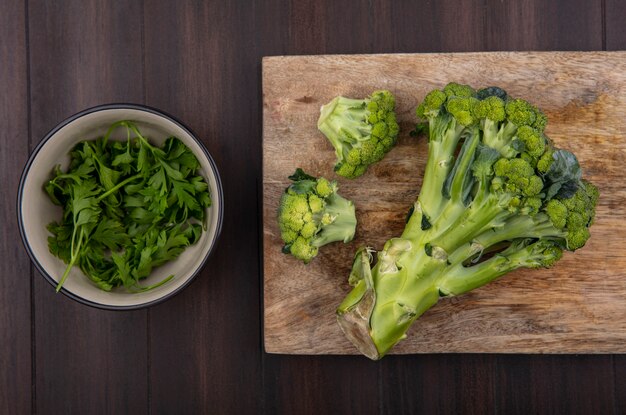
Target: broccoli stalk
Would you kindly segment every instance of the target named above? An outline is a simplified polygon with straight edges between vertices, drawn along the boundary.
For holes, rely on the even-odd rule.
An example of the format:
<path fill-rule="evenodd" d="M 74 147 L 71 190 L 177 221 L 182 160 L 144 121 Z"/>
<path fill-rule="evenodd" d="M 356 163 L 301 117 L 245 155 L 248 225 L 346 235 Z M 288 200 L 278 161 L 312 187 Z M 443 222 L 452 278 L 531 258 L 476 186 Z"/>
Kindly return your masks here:
<path fill-rule="evenodd" d="M 316 178 L 305 173 L 299 167 L 294 174 L 288 178 L 294 182 L 286 190 L 281 199 L 278 214 L 278 219 L 282 238 L 284 242 L 283 252 L 291 254 L 306 263 L 313 259 L 318 253 L 318 249 L 327 244 L 338 241 L 349 242 L 353 239 L 357 222 L 354 204 L 337 193 L 338 188 L 336 182 L 331 182 L 324 178 Z"/>
<path fill-rule="evenodd" d="M 399 341 L 404 338 L 411 324 L 442 297 L 463 294 L 518 268 L 551 267 L 561 258 L 563 250 L 573 251 L 582 247 L 590 236 L 588 228 L 593 221 L 598 195 L 596 187 L 581 178 L 580 167 L 573 153 L 555 148 L 543 132 L 547 118 L 527 101 L 509 98 L 503 90 L 494 87 L 478 91 L 464 85 L 450 84 L 443 89 L 430 92 L 417 110 L 418 117 L 427 119 L 429 127 L 429 156 L 420 193 L 401 236 L 387 241 L 375 265 L 371 266 L 373 251 L 363 248 L 357 252 L 349 281 L 354 288 L 337 309 L 338 322 L 347 336 L 363 354 L 373 359 L 380 359 Z"/>
<path fill-rule="evenodd" d="M 338 175 L 348 178 L 355 178 L 362 175 L 370 165 L 381 160 L 385 155 L 396 143 L 399 129 L 394 111 L 395 105 L 395 99 L 389 91 L 376 91 L 367 99 L 352 99 L 339 96 L 327 104 L 321 107 L 318 123 L 318 129 L 324 134 L 334 147 L 337 160 L 335 170 Z"/>

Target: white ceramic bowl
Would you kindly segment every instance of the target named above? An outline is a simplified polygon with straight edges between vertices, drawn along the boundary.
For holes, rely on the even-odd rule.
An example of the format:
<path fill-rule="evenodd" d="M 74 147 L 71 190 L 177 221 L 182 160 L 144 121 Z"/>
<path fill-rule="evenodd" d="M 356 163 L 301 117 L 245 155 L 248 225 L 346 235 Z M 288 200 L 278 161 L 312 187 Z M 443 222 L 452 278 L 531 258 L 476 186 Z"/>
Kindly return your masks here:
<path fill-rule="evenodd" d="M 47 244 L 49 233 L 46 228 L 49 222 L 62 218 L 62 208 L 53 204 L 43 188 L 55 165 L 60 164 L 64 170 L 69 163 L 69 152 L 77 142 L 87 139 L 94 139 L 104 134 L 111 124 L 120 120 L 130 120 L 135 122 L 143 134 L 160 146 L 168 136 L 176 136 L 190 148 L 199 160 L 202 174 L 208 183 L 213 204 L 207 210 L 207 229 L 196 243 L 188 248 L 175 260 L 154 269 L 149 277 L 142 281 L 142 285 L 154 284 L 174 273 L 174 278 L 162 286 L 146 292 L 130 293 L 120 287 L 109 292 L 97 288 L 75 265 L 60 292 L 82 303 L 100 308 L 121 310 L 140 308 L 155 304 L 173 296 L 187 286 L 204 265 L 216 243 L 221 229 L 223 214 L 223 196 L 220 178 L 215 163 L 205 147 L 183 124 L 158 110 L 133 104 L 110 104 L 87 109 L 63 121 L 46 135 L 30 156 L 22 174 L 19 187 L 17 206 L 19 226 L 23 242 L 34 265 L 55 288 L 67 265 L 49 252 Z M 110 139 L 126 140 L 126 134 L 124 129 L 118 129 Z"/>

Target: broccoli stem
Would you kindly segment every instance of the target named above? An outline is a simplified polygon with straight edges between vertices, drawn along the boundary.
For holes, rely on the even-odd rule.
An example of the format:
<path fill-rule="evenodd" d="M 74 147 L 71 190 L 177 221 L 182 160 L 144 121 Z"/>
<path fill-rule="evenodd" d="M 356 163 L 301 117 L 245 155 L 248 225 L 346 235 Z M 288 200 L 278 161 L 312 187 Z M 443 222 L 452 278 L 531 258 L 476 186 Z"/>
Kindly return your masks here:
<path fill-rule="evenodd" d="M 312 246 L 320 247 L 332 242 L 342 241 L 346 243 L 350 241 L 354 238 L 356 224 L 357 222 L 354 203 L 349 200 L 342 197 L 335 192 L 326 199 L 326 205 L 324 209 L 324 214 L 333 221 L 324 225 L 324 219 L 322 219 L 322 226 L 312 241 Z"/>
<path fill-rule="evenodd" d="M 521 266 L 521 258 L 516 258 L 524 255 L 518 252 L 516 256 L 511 255 L 510 257 L 499 254 L 485 261 L 470 267 L 465 267 L 461 264 L 457 264 L 447 269 L 444 277 L 439 280 L 439 289 L 442 295 L 459 295 L 465 293 L 482 286 L 507 273 Z"/>
<path fill-rule="evenodd" d="M 548 216 L 544 213 L 539 213 L 534 216 L 527 215 L 514 217 L 506 222 L 506 226 L 502 226 L 488 230 L 475 238 L 475 241 L 485 248 L 487 248 L 501 242 L 522 238 L 533 238 L 537 239 L 550 238 L 565 238 L 567 233 L 554 227 Z"/>
<path fill-rule="evenodd" d="M 463 126 L 457 123 L 453 117 L 449 116 L 443 116 L 439 118 L 434 118 L 429 120 L 429 130 L 428 157 L 423 178 L 429 178 L 423 183 L 418 200 L 420 200 L 422 213 L 432 223 L 435 219 L 435 212 L 439 212 L 441 207 L 446 200 L 443 196 L 442 190 L 445 182 L 452 168 L 452 163 L 454 159 L 454 153 L 461 137 Z"/>
<path fill-rule="evenodd" d="M 342 330 L 346 335 L 364 355 L 374 360 L 378 359 L 380 355 L 375 344 L 370 335 L 370 320 L 376 300 L 376 293 L 372 276 L 372 271 L 370 267 L 370 252 L 365 248 L 360 248 L 355 256 L 355 258 L 349 281 L 354 287 L 344 299 L 337 309 L 337 320 Z"/>
<path fill-rule="evenodd" d="M 419 200 L 401 238 L 389 240 L 379 255 L 377 264 L 370 270 L 369 253 L 363 250 L 359 252 L 351 275 L 361 275 L 352 291 L 338 308 L 337 318 L 344 332 L 363 354 L 375 360 L 381 358 L 399 341 L 406 337 L 406 332 L 414 321 L 438 301 L 440 296 L 458 295 L 479 287 L 517 268 L 543 266 L 547 256 L 543 250 L 550 239 L 561 239 L 565 237 L 566 231 L 556 229 L 546 213 L 539 213 L 533 216 L 523 215 L 516 216 L 503 207 L 503 199 L 488 191 L 485 182 L 481 179 L 474 202 L 479 202 L 466 209 L 462 203 L 449 201 L 431 228 L 419 231 L 422 217 Z M 504 241 L 513 242 L 506 250 L 478 264 L 467 266 L 467 262 L 484 251 Z M 431 241 L 429 253 L 426 248 L 425 241 Z"/>
<path fill-rule="evenodd" d="M 523 238 L 544 239 L 562 239 L 566 237 L 567 232 L 555 228 L 548 216 L 544 213 L 540 213 L 532 217 L 527 215 L 515 217 L 506 222 L 506 226 L 502 226 L 490 229 L 477 236 L 471 243 L 467 243 L 456 250 L 449 258 L 449 262 L 453 264 L 463 263 L 467 261 L 477 254 L 489 249 L 491 247 L 503 242 Z"/>
<path fill-rule="evenodd" d="M 546 245 L 546 241 L 542 240 L 526 245 L 524 240 L 512 244 L 509 248 L 489 259 L 473 266 L 466 267 L 461 263 L 448 267 L 438 282 L 440 292 L 444 295 L 459 295 L 480 287 L 503 275 L 519 268 L 527 267 L 532 268 L 539 266 L 545 261 L 545 257 L 549 255 L 544 252 Z"/>
<path fill-rule="evenodd" d="M 474 130 L 470 134 L 466 136 L 460 153 L 444 184 L 444 188 L 438 210 L 440 213 L 434 219 L 433 226 L 425 236 L 432 238 L 440 234 L 454 225 L 466 210 L 465 202 L 473 184 L 471 171 L 471 166 L 475 157 L 476 150 L 479 142 L 479 136 L 478 131 Z M 431 180 L 426 180 L 423 186 L 429 186 Z"/>
<path fill-rule="evenodd" d="M 436 271 L 445 267 L 445 262 L 437 261 L 429 258 L 417 259 L 420 255 L 418 246 L 413 245 L 412 249 L 406 250 L 399 255 L 397 268 L 385 272 L 381 268 L 382 261 L 378 262 L 374 268 L 370 270 L 369 253 L 361 249 L 355 259 L 352 275 L 359 275 L 361 278 L 339 307 L 337 316 L 339 324 L 344 332 L 363 354 L 375 360 L 380 358 L 399 341 L 405 337 L 405 333 L 413 322 L 438 301 L 439 293 L 434 279 L 440 274 Z M 412 262 L 411 266 L 402 262 Z"/>
<path fill-rule="evenodd" d="M 516 154 L 517 151 L 512 147 L 512 141 L 517 131 L 517 126 L 510 122 L 504 122 L 498 129 L 498 123 L 495 122 L 489 119 L 485 119 L 482 124 L 483 128 L 483 143 L 488 146 L 498 151 L 503 157 L 511 157 Z"/>
<path fill-rule="evenodd" d="M 422 246 L 399 238 L 390 247 L 389 242 L 380 254 L 378 263 L 371 270 L 369 254 L 366 250 L 360 250 L 355 260 L 351 277 L 356 275 L 360 277 L 352 290 L 337 309 L 337 317 L 339 324 L 346 335 L 362 353 L 374 360 L 381 358 L 398 342 L 406 337 L 406 333 L 413 322 L 431 307 L 436 304 L 441 296 L 462 294 L 484 285 L 509 272 L 522 267 L 538 267 L 545 259 L 545 241 L 531 243 L 521 240 L 495 256 L 476 265 L 465 266 L 462 259 L 453 263 L 426 255 Z M 392 253 L 391 261 L 395 260 L 395 267 L 389 267 L 389 259 L 385 256 L 397 241 L 406 241 L 411 248 Z M 459 259 L 463 255 L 456 255 Z"/>
<path fill-rule="evenodd" d="M 475 128 L 466 136 L 460 153 L 449 178 L 449 188 L 446 189 L 451 202 L 456 203 L 464 203 L 469 191 L 472 177 L 471 171 L 471 166 L 474 160 L 476 150 L 478 146 L 480 136 L 477 129 Z"/>
<path fill-rule="evenodd" d="M 322 107 L 318 125 L 319 130 L 327 137 L 334 147 L 337 158 L 342 158 L 346 156 L 345 152 L 349 149 L 346 143 L 354 144 L 358 141 L 362 141 L 370 136 L 370 132 L 364 129 L 365 124 L 364 121 L 367 116 L 366 102 L 364 100 L 352 99 L 341 97 L 337 97 Z"/>
<path fill-rule="evenodd" d="M 434 227 L 435 231 L 441 231 L 434 234 L 429 243 L 434 247 L 438 247 L 449 254 L 453 253 L 459 247 L 471 241 L 477 235 L 491 228 L 502 226 L 508 218 L 514 215 L 500 207 L 496 196 L 489 198 L 487 203 L 481 206 L 473 206 L 467 209 L 451 223 L 445 223 L 443 229 L 437 226 Z"/>

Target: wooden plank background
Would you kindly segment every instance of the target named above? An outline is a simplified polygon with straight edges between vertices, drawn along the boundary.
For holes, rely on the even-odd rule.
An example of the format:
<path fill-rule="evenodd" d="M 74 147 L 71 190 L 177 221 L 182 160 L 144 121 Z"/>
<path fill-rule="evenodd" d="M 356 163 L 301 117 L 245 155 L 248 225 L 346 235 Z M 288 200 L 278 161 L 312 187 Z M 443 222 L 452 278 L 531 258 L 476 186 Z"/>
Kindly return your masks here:
<path fill-rule="evenodd" d="M 263 65 L 264 117 L 263 147 L 265 348 L 268 352 L 304 354 L 357 354 L 336 323 L 334 310 L 349 290 L 347 279 L 356 247 L 369 246 L 379 251 L 387 240 L 402 233 L 407 212 L 418 195 L 427 156 L 427 140 L 408 136 L 415 123 L 414 109 L 428 91 L 452 81 L 478 86 L 500 85 L 513 97 L 527 98 L 544 110 L 549 120 L 546 132 L 557 146 L 576 152 L 586 177 L 598 186 L 601 195 L 590 242 L 574 255 L 568 254 L 551 270 L 520 270 L 467 295 L 443 300 L 415 322 L 406 339 L 393 348 L 392 353 L 480 352 L 485 353 L 626 353 L 626 233 L 622 231 L 626 209 L 625 175 L 622 164 L 626 157 L 626 52 L 561 52 L 557 53 L 493 52 L 449 54 L 339 55 L 264 58 Z M 334 149 L 316 127 L 320 106 L 338 95 L 360 98 L 379 88 L 388 88 L 396 97 L 398 118 L 401 128 L 397 147 L 358 180 L 340 180 L 340 193 L 356 203 L 358 223 L 356 239 L 350 244 L 336 244 L 320 250 L 319 258 L 306 265 L 281 252 L 282 243 L 275 212 L 289 176 L 297 166 L 314 175 L 337 179 L 333 171 Z"/>
<path fill-rule="evenodd" d="M 266 354 L 262 348 L 261 215 L 261 57 L 275 55 L 347 53 L 448 52 L 503 50 L 626 50 L 625 6 L 622 0 L 516 0 L 416 0 L 320 0 L 313 2 L 290 0 L 209 0 L 204 2 L 165 0 L 112 1 L 102 0 L 0 0 L 0 189 L 4 197 L 0 198 L 0 413 L 94 413 L 334 413 L 383 414 L 422 413 L 510 414 L 549 413 L 626 413 L 626 357 L 622 355 L 579 356 L 439 354 L 389 356 L 377 364 L 359 356 L 297 356 Z M 91 104 L 126 101 L 156 105 L 180 118 L 200 136 L 217 161 L 225 184 L 227 214 L 218 251 L 192 285 L 170 301 L 141 312 L 114 313 L 89 309 L 57 294 L 33 271 L 19 240 L 15 217 L 15 197 L 20 170 L 33 146 L 59 121 Z"/>

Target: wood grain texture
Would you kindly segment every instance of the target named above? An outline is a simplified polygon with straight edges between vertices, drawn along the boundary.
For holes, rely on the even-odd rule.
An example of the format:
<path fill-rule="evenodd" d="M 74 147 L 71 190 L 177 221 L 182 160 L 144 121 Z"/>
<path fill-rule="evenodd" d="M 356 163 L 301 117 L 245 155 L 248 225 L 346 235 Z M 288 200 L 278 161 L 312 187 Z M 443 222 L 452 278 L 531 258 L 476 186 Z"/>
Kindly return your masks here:
<path fill-rule="evenodd" d="M 367 52 L 372 36 L 370 32 L 371 16 L 368 1 L 361 0 L 349 1 L 333 1 L 329 0 L 317 1 L 304 1 L 292 0 L 287 2 L 272 2 L 287 11 L 287 19 L 283 20 L 280 31 L 274 30 L 269 31 L 282 35 L 283 41 L 277 44 L 285 43 L 288 50 L 297 51 L 302 54 L 345 53 L 352 53 Z M 350 24 L 345 23 L 349 18 Z"/>
<path fill-rule="evenodd" d="M 424 1 L 401 0 L 392 2 L 381 0 L 373 0 L 371 4 L 370 30 L 373 35 L 371 52 L 449 52 L 507 50 L 597 50 L 602 48 L 602 9 L 600 1 L 577 0 L 544 2 L 532 0 L 503 1 L 497 0 Z M 614 20 L 619 21 L 619 14 Z"/>
<path fill-rule="evenodd" d="M 4 5 L 0 14 L 0 123 L 0 191 L 2 197 L 0 213 L 0 315 L 0 398 L 0 413 L 7 414 L 31 412 L 33 393 L 31 389 L 32 376 L 31 353 L 31 285 L 32 275 L 29 260 L 21 244 L 16 218 L 15 197 L 21 172 L 28 155 L 28 82 L 26 38 L 26 9 L 23 2 L 10 1 Z M 10 44 L 3 39 L 13 39 Z"/>
<path fill-rule="evenodd" d="M 606 50 L 626 50 L 626 2 L 623 0 L 604 0 L 605 16 L 605 44 Z"/>
<path fill-rule="evenodd" d="M 496 406 L 501 414 L 622 414 L 624 411 L 615 410 L 615 390 L 613 386 L 612 356 L 537 356 L 521 356 L 503 355 L 498 357 L 498 374 L 496 380 L 498 390 Z M 616 385 L 624 383 L 620 380 Z"/>
<path fill-rule="evenodd" d="M 485 14 L 483 27 L 485 38 L 486 50 L 602 50 L 603 13 L 601 1 L 576 0 L 562 1 L 545 1 L 523 0 L 509 1 L 487 0 L 483 9 Z"/>
<path fill-rule="evenodd" d="M 622 354 L 613 356 L 613 361 L 614 367 L 613 367 L 615 399 L 615 414 L 622 414 L 626 413 L 626 382 L 623 381 L 626 379 L 626 355 Z"/>
<path fill-rule="evenodd" d="M 302 356 L 268 355 L 265 360 L 265 412 L 271 414 L 378 414 L 382 403 L 382 398 L 379 393 L 379 366 L 358 356 Z"/>
<path fill-rule="evenodd" d="M 142 102 L 142 65 L 141 32 L 135 29 L 141 26 L 141 7 L 134 1 L 120 1 L 110 4 L 98 1 L 78 1 L 62 2 L 30 1 L 29 6 L 29 25 L 32 146 L 36 145 L 46 132 L 68 116 L 90 106 L 111 102 Z M 148 390 L 146 344 L 146 311 L 109 312 L 86 307 L 60 294 L 36 272 L 34 280 L 34 311 L 33 320 L 36 345 L 34 358 L 36 398 L 35 412 L 43 414 L 80 413 L 146 413 L 148 408 Z"/>
<path fill-rule="evenodd" d="M 433 355 L 389 356 L 381 361 L 381 377 L 384 381 L 381 413 L 390 415 L 403 414 L 476 414 L 485 415 L 497 413 L 496 400 L 498 387 L 496 383 L 496 360 L 493 355 L 466 355 L 441 354 Z"/>
<path fill-rule="evenodd" d="M 437 52 L 441 51 L 454 52 L 475 51 L 482 50 L 485 46 L 485 9 L 483 0 L 466 0 L 456 1 L 452 0 L 430 1 L 399 0 L 391 2 L 380 0 L 373 0 L 371 4 L 371 14 L 369 30 L 373 38 L 370 53 L 383 52 Z"/>
<path fill-rule="evenodd" d="M 262 234 L 261 215 L 229 216 L 218 250 L 202 275 L 183 294 L 149 311 L 147 325 L 145 312 L 116 315 L 69 304 L 69 300 L 55 295 L 39 275 L 34 275 L 34 315 L 30 316 L 28 265 L 13 228 L 15 203 L 14 195 L 2 200 L 0 310 L 0 414 L 9 413 L 201 413 L 493 413 L 626 413 L 626 358 L 622 356 L 576 356 L 437 354 L 390 356 L 375 364 L 360 356 L 282 356 L 263 353 L 259 319 L 262 285 L 256 263 Z M 229 212 L 242 215 L 244 203 L 261 210 L 261 56 L 288 54 L 486 51 L 491 50 L 586 50 L 603 48 L 603 20 L 606 28 L 605 44 L 608 49 L 626 49 L 622 0 L 416 0 L 301 1 L 293 0 L 237 0 L 201 2 L 168 0 L 59 2 L 0 0 L 0 126 L 0 162 L 0 189 L 11 193 L 28 150 L 25 104 L 28 59 L 31 63 L 32 145 L 52 126 L 78 109 L 108 101 L 143 102 L 142 83 L 149 103 L 172 112 L 199 133 L 227 177 Z M 32 320 L 36 363 L 31 388 L 29 316 Z M 344 272 L 337 276 L 339 292 L 347 291 Z M 23 18 L 30 28 L 30 54 Z M 612 410 L 610 390 L 615 392 Z M 143 69 L 139 58 L 145 56 Z"/>
<path fill-rule="evenodd" d="M 258 59 L 254 53 L 254 14 L 246 1 L 214 1 L 202 2 L 178 2 L 146 1 L 145 8 L 146 103 L 180 117 L 203 142 L 216 161 L 224 187 L 225 215 L 221 236 L 216 249 L 195 281 L 175 298 L 150 310 L 150 377 L 154 380 L 151 392 L 150 410 L 154 413 L 255 413 L 260 406 L 262 397 L 261 374 L 258 225 L 257 216 L 258 177 L 260 172 L 259 108 L 256 91 L 260 91 L 258 75 Z M 177 36 L 171 36 L 170 28 L 176 28 Z"/>
<path fill-rule="evenodd" d="M 334 321 L 334 310 L 348 290 L 346 281 L 355 247 L 365 243 L 379 249 L 387 238 L 400 234 L 406 212 L 418 193 L 426 154 L 426 143 L 406 136 L 413 121 L 413 109 L 427 91 L 453 80 L 474 85 L 499 84 L 514 96 L 529 98 L 546 112 L 550 121 L 546 132 L 559 147 L 575 150 L 587 177 L 599 186 L 602 196 L 591 238 L 584 250 L 566 256 L 551 270 L 521 270 L 464 296 L 443 300 L 415 323 L 407 339 L 397 346 L 394 353 L 437 352 L 484 352 L 605 353 L 626 351 L 626 279 L 624 275 L 626 235 L 619 230 L 623 224 L 625 198 L 621 161 L 626 155 L 626 124 L 622 115 L 626 113 L 626 53 L 478 53 L 474 54 L 288 57 L 265 58 L 263 64 L 264 108 L 263 176 L 264 182 L 264 255 L 265 345 L 267 352 L 315 354 L 319 353 L 342 354 L 355 352 Z M 354 200 L 360 220 L 355 241 L 349 245 L 338 244 L 321 252 L 319 259 L 306 266 L 280 253 L 281 243 L 274 214 L 288 175 L 298 166 L 313 174 L 333 177 L 334 154 L 331 145 L 315 130 L 319 106 L 337 95 L 362 96 L 377 88 L 388 88 L 397 95 L 399 120 L 403 131 L 397 148 L 358 181 L 340 181 L 342 195 Z"/>

